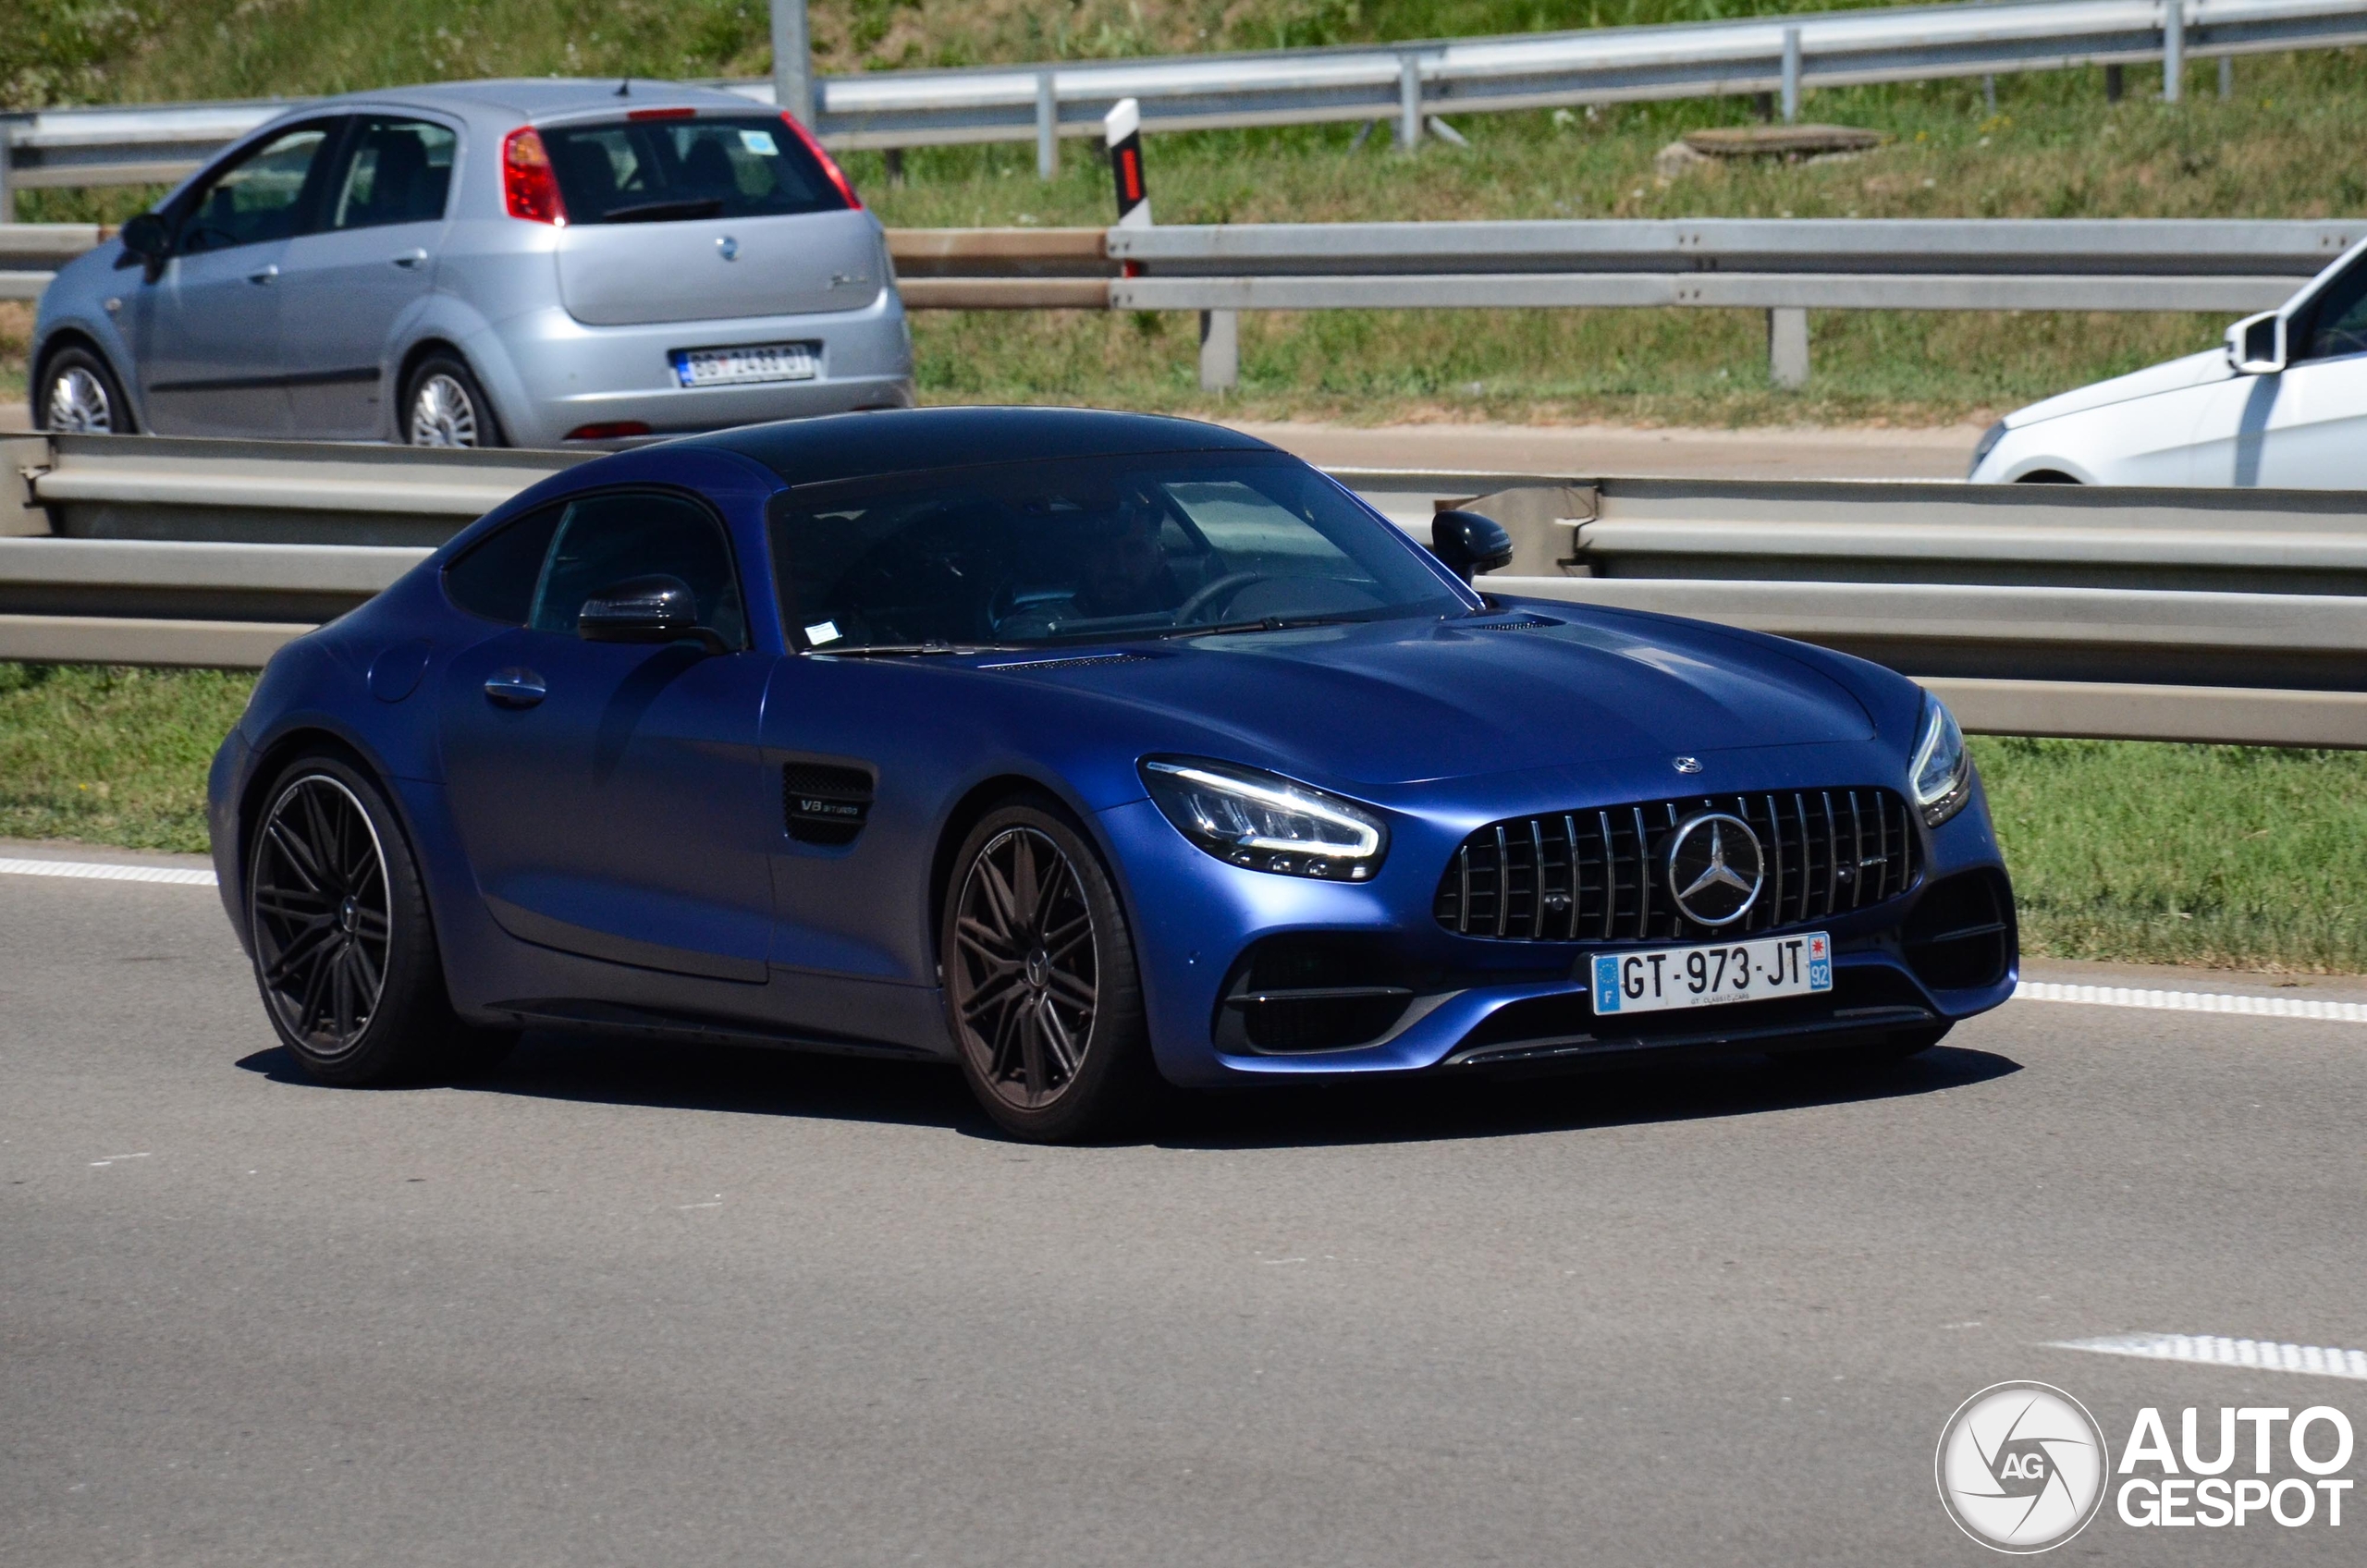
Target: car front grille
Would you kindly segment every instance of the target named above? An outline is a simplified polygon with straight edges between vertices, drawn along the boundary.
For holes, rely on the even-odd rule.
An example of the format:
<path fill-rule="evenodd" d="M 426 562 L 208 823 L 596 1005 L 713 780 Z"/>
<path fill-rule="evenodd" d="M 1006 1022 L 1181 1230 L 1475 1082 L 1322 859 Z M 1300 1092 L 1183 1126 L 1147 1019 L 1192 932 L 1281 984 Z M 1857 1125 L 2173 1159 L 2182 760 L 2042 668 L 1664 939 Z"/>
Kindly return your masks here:
<path fill-rule="evenodd" d="M 1460 935 L 1508 940 L 1617 942 L 1664 938 L 1705 940 L 1797 925 L 1879 903 L 1906 890 L 1913 880 L 1916 841 L 1904 799 L 1887 789 L 1860 787 L 1690 797 L 1507 819 L 1480 827 L 1459 845 L 1438 884 L 1433 913 L 1441 925 Z M 1703 812 L 1728 813 L 1748 822 L 1761 844 L 1765 876 L 1759 897 L 1740 921 L 1714 929 L 1691 921 L 1678 909 L 1665 877 L 1668 837 L 1680 823 Z"/>

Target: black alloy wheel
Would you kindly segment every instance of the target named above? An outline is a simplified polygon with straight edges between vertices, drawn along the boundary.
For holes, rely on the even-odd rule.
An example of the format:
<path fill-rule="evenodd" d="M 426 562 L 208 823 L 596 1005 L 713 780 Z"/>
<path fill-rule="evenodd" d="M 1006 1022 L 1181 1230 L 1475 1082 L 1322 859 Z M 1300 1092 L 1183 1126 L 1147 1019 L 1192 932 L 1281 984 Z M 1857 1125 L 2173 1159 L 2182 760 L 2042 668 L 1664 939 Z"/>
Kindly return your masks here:
<path fill-rule="evenodd" d="M 258 986 L 275 1030 L 311 1077 L 342 1085 L 386 1083 L 489 1067 L 514 1043 L 515 1032 L 466 1025 L 451 1010 L 416 869 L 392 811 L 372 780 L 337 757 L 302 758 L 280 776 L 252 837 L 246 891 L 249 932 Z"/>
<path fill-rule="evenodd" d="M 276 800 L 260 831 L 249 895 L 258 971 L 265 998 L 285 1031 L 301 1041 L 309 1053 L 332 1060 L 352 1051 L 375 1016 L 384 990 L 394 930 L 384 853 L 367 815 L 350 791 L 337 779 L 318 772 L 296 778 Z"/>
<path fill-rule="evenodd" d="M 1063 815 L 1028 803 L 995 811 L 972 832 L 956 862 L 948 900 L 942 949 L 949 1018 L 967 1080 L 988 1114 L 1010 1133 L 1040 1141 L 1069 1140 L 1110 1131 L 1141 1109 L 1157 1078 L 1150 1060 L 1133 948 L 1117 899 L 1091 848 Z"/>

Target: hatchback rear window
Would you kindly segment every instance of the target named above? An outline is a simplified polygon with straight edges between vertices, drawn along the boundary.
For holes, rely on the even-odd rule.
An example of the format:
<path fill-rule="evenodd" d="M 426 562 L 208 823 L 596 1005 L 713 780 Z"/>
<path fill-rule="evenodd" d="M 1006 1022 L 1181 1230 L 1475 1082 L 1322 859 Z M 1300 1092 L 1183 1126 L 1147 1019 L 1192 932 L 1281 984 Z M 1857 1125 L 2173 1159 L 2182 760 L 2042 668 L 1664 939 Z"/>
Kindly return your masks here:
<path fill-rule="evenodd" d="M 541 129 L 554 164 L 570 224 L 624 223 L 767 216 L 844 209 L 848 204 L 811 153 L 779 117 L 754 116 L 652 120 Z"/>

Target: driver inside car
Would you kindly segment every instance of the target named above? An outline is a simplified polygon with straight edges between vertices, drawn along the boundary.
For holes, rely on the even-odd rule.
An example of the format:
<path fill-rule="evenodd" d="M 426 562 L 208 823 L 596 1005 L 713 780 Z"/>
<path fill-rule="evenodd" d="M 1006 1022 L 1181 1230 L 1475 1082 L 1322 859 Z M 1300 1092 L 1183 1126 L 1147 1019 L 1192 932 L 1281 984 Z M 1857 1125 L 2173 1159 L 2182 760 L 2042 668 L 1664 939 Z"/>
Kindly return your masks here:
<path fill-rule="evenodd" d="M 1184 600 L 1184 591 L 1171 569 L 1159 543 L 1159 517 L 1139 497 L 1123 498 L 1108 526 L 1093 531 L 1084 545 L 1079 587 L 1072 603 L 1076 615 L 1095 619 L 1156 614 L 1174 610 Z"/>

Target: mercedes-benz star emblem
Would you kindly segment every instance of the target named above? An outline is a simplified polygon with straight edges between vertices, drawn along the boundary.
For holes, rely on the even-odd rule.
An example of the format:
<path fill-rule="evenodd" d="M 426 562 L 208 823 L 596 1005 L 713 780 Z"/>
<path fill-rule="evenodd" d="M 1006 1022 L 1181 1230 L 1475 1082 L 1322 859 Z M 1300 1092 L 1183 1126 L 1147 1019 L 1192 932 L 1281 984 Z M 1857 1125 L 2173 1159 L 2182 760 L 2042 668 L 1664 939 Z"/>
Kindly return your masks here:
<path fill-rule="evenodd" d="M 1681 774 L 1693 775 L 1702 771 L 1703 765 L 1699 757 L 1688 755 L 1677 755 L 1672 759 L 1674 769 Z"/>
<path fill-rule="evenodd" d="M 1668 851 L 1668 885 L 1679 908 L 1695 923 L 1711 927 L 1725 926 L 1741 918 L 1752 907 L 1760 890 L 1764 874 L 1762 849 L 1752 829 L 1740 818 L 1724 813 L 1704 813 L 1681 823 L 1671 836 Z"/>
<path fill-rule="evenodd" d="M 723 236 L 717 239 L 716 245 L 721 259 L 726 262 L 736 261 L 741 248 L 736 237 Z"/>

